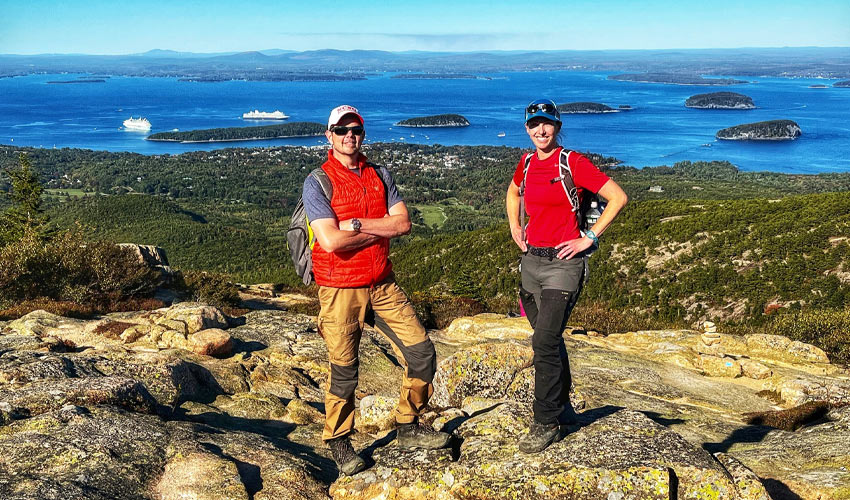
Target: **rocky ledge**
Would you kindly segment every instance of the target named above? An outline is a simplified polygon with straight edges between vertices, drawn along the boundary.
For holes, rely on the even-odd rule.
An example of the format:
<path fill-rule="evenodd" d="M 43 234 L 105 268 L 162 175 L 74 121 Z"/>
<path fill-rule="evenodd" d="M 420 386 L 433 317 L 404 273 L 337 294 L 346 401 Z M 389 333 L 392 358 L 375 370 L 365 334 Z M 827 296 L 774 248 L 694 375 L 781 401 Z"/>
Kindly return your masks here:
<path fill-rule="evenodd" d="M 744 140 L 765 141 L 794 140 L 802 135 L 801 129 L 797 123 L 791 120 L 773 120 L 746 124 L 740 125 L 723 129 L 716 133 L 716 138 L 726 140 Z"/>
<path fill-rule="evenodd" d="M 751 97 L 739 93 L 731 92 L 714 92 L 716 93 L 697 94 L 688 98 L 685 103 L 685 107 L 700 109 L 731 109 L 735 110 L 756 109 Z"/>
<path fill-rule="evenodd" d="M 456 114 L 440 114 L 434 115 L 407 119 L 396 122 L 394 126 L 423 128 L 430 127 L 465 127 L 470 125 L 469 121 L 463 116 Z"/>
<path fill-rule="evenodd" d="M 91 322 L 65 318 L 38 311 L 0 326 L 0 499 L 196 499 L 200 500 L 433 499 L 692 499 L 847 498 L 850 491 L 850 406 L 850 373 L 815 347 L 782 337 L 762 335 L 737 336 L 681 330 L 633 332 L 600 337 L 573 330 L 565 335 L 576 384 L 570 394 L 579 419 L 563 428 L 563 439 L 538 455 L 519 454 L 516 441 L 529 424 L 534 375 L 529 327 L 524 319 L 491 314 L 458 319 L 447 330 L 431 332 L 440 358 L 431 409 L 422 419 L 456 435 L 451 449 L 429 451 L 397 448 L 392 416 L 403 369 L 386 339 L 369 328 L 362 339 L 355 445 L 370 467 L 356 476 L 340 478 L 321 440 L 323 391 L 329 372 L 326 350 L 311 317 L 280 310 L 256 311 L 231 319 L 205 304 L 181 304 L 152 312 L 113 314 Z M 302 297 L 264 297 L 263 307 L 284 309 Z"/>
<path fill-rule="evenodd" d="M 610 113 L 620 112 L 619 111 L 604 104 L 592 102 L 572 102 L 570 103 L 559 104 L 557 107 L 558 111 L 563 114 L 587 114 Z"/>

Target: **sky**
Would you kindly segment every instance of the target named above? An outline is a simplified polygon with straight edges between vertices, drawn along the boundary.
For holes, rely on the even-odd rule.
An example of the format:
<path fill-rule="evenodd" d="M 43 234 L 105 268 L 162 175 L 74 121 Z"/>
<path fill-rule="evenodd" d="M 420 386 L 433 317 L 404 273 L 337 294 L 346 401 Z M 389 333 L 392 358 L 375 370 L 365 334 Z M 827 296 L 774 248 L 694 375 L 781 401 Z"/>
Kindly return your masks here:
<path fill-rule="evenodd" d="M 0 54 L 72 53 L 99 54 L 131 54 L 156 49 L 209 53 L 257 50 L 372 49 L 395 51 L 572 50 L 770 47 L 797 46 L 850 47 L 850 0 L 717 0 L 713 1 L 659 0 L 551 0 L 543 2 L 512 0 L 409 0 L 381 1 L 199 0 L 0 0 Z"/>

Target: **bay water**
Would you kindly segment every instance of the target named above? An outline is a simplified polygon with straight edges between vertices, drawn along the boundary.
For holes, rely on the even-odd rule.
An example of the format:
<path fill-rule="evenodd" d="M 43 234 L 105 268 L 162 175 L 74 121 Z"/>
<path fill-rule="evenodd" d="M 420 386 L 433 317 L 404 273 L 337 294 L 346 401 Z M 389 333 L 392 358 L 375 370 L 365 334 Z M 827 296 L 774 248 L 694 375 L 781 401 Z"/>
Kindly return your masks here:
<path fill-rule="evenodd" d="M 545 96 L 559 103 L 581 101 L 600 102 L 615 108 L 625 104 L 633 109 L 615 113 L 563 116 L 566 147 L 615 157 L 634 167 L 669 165 L 682 160 L 727 160 L 743 170 L 794 173 L 850 172 L 850 88 L 811 88 L 810 85 L 832 85 L 831 80 L 735 77 L 752 83 L 725 87 L 669 85 L 608 80 L 606 73 L 543 71 L 488 74 L 476 79 L 396 79 L 390 74 L 371 74 L 365 80 L 334 82 L 256 82 L 252 81 L 186 82 L 173 78 L 110 77 L 103 83 L 47 84 L 57 80 L 73 80 L 82 75 L 36 75 L 0 79 L 0 144 L 49 148 L 66 147 L 157 154 L 236 147 L 326 144 L 324 137 L 298 138 L 243 142 L 195 143 L 185 144 L 144 140 L 151 132 L 249 126 L 280 123 L 242 120 L 242 113 L 252 110 L 271 111 L 280 110 L 291 117 L 287 120 L 325 123 L 330 109 L 342 103 L 357 106 L 366 120 L 367 141 L 454 145 L 498 145 L 531 148 L 523 126 L 523 110 L 528 101 Z M 713 137 L 720 128 L 773 119 L 791 119 L 798 123 L 804 132 L 798 140 L 769 142 L 718 141 Z M 753 97 L 757 110 L 701 110 L 685 108 L 683 103 L 692 94 L 731 90 Z M 462 128 L 404 128 L 393 125 L 400 119 L 453 112 L 465 116 L 472 125 Z M 122 130 L 122 121 L 130 117 L 145 116 L 153 126 L 149 133 Z"/>

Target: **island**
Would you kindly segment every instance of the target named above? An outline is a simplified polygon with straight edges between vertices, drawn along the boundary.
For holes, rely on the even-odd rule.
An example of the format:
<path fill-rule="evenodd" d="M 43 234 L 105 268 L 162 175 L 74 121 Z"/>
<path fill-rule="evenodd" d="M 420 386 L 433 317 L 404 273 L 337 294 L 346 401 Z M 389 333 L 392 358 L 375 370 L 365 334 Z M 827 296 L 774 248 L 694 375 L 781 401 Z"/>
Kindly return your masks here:
<path fill-rule="evenodd" d="M 207 129 L 178 132 L 163 132 L 152 134 L 146 140 L 157 141 L 189 143 L 198 142 L 219 142 L 265 140 L 271 139 L 322 136 L 325 131 L 325 125 L 313 122 L 294 122 L 283 124 L 248 127 L 238 127 Z"/>
<path fill-rule="evenodd" d="M 829 86 L 825 84 L 812 84 L 814 85 L 810 85 L 809 88 L 816 89 L 822 89 L 829 88 Z"/>
<path fill-rule="evenodd" d="M 391 76 L 392 79 L 406 79 L 421 80 L 444 79 L 475 79 L 490 80 L 493 78 L 469 74 L 455 73 L 402 73 Z"/>
<path fill-rule="evenodd" d="M 105 83 L 106 80 L 101 78 L 88 78 L 86 79 L 69 80 L 61 81 L 51 81 L 45 82 L 48 84 L 76 84 L 99 83 Z"/>
<path fill-rule="evenodd" d="M 641 74 L 621 74 L 608 76 L 608 79 L 622 81 L 626 81 L 642 83 L 660 83 L 665 84 L 688 85 L 715 86 L 745 84 L 750 82 L 728 78 L 705 78 L 700 75 L 683 74 L 673 73 L 643 73 Z"/>
<path fill-rule="evenodd" d="M 723 129 L 716 133 L 716 138 L 724 140 L 741 140 L 764 141 L 793 140 L 802 135 L 801 129 L 797 123 L 791 120 L 783 119 L 758 122 L 740 125 Z"/>
<path fill-rule="evenodd" d="M 557 107 L 558 111 L 563 114 L 588 114 L 611 113 L 619 112 L 619 110 L 610 107 L 604 104 L 592 102 L 573 102 L 569 103 L 559 104 Z"/>
<path fill-rule="evenodd" d="M 456 114 L 441 114 L 429 116 L 418 117 L 402 120 L 394 124 L 394 126 L 423 128 L 426 127 L 465 127 L 470 125 L 469 121 L 463 116 Z"/>
<path fill-rule="evenodd" d="M 728 109 L 739 110 L 754 109 L 756 108 L 751 97 L 745 95 L 733 92 L 717 92 L 713 93 L 699 94 L 690 97 L 685 101 L 685 106 L 689 108 L 704 109 Z"/>
<path fill-rule="evenodd" d="M 847 81 L 840 81 L 833 84 L 833 87 L 844 88 L 850 88 L 850 80 L 845 80 Z"/>

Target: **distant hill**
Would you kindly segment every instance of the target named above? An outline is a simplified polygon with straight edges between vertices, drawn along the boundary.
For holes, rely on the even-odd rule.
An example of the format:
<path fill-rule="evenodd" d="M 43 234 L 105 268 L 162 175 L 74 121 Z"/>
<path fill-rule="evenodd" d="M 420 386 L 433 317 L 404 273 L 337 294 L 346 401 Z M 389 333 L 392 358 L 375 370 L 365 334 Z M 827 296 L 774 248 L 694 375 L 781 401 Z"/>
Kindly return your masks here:
<path fill-rule="evenodd" d="M 112 56 L 55 54 L 35 55 L 0 55 L 0 76 L 48 73 L 86 73 L 131 76 L 269 80 L 284 74 L 362 74 L 368 72 L 408 72 L 424 74 L 470 74 L 487 77 L 486 73 L 513 71 L 546 71 L 561 70 L 607 72 L 632 72 L 646 75 L 657 74 L 678 74 L 680 79 L 669 83 L 684 83 L 681 78 L 716 75 L 799 77 L 850 79 L 850 47 L 831 48 L 721 49 L 604 51 L 510 51 L 469 53 L 453 52 L 393 52 L 370 50 L 316 50 L 296 52 L 273 49 L 254 52 L 203 54 L 170 51 L 157 49 L 141 54 Z M 707 83 L 696 80 L 697 85 Z M 713 79 L 709 83 L 720 84 Z"/>

